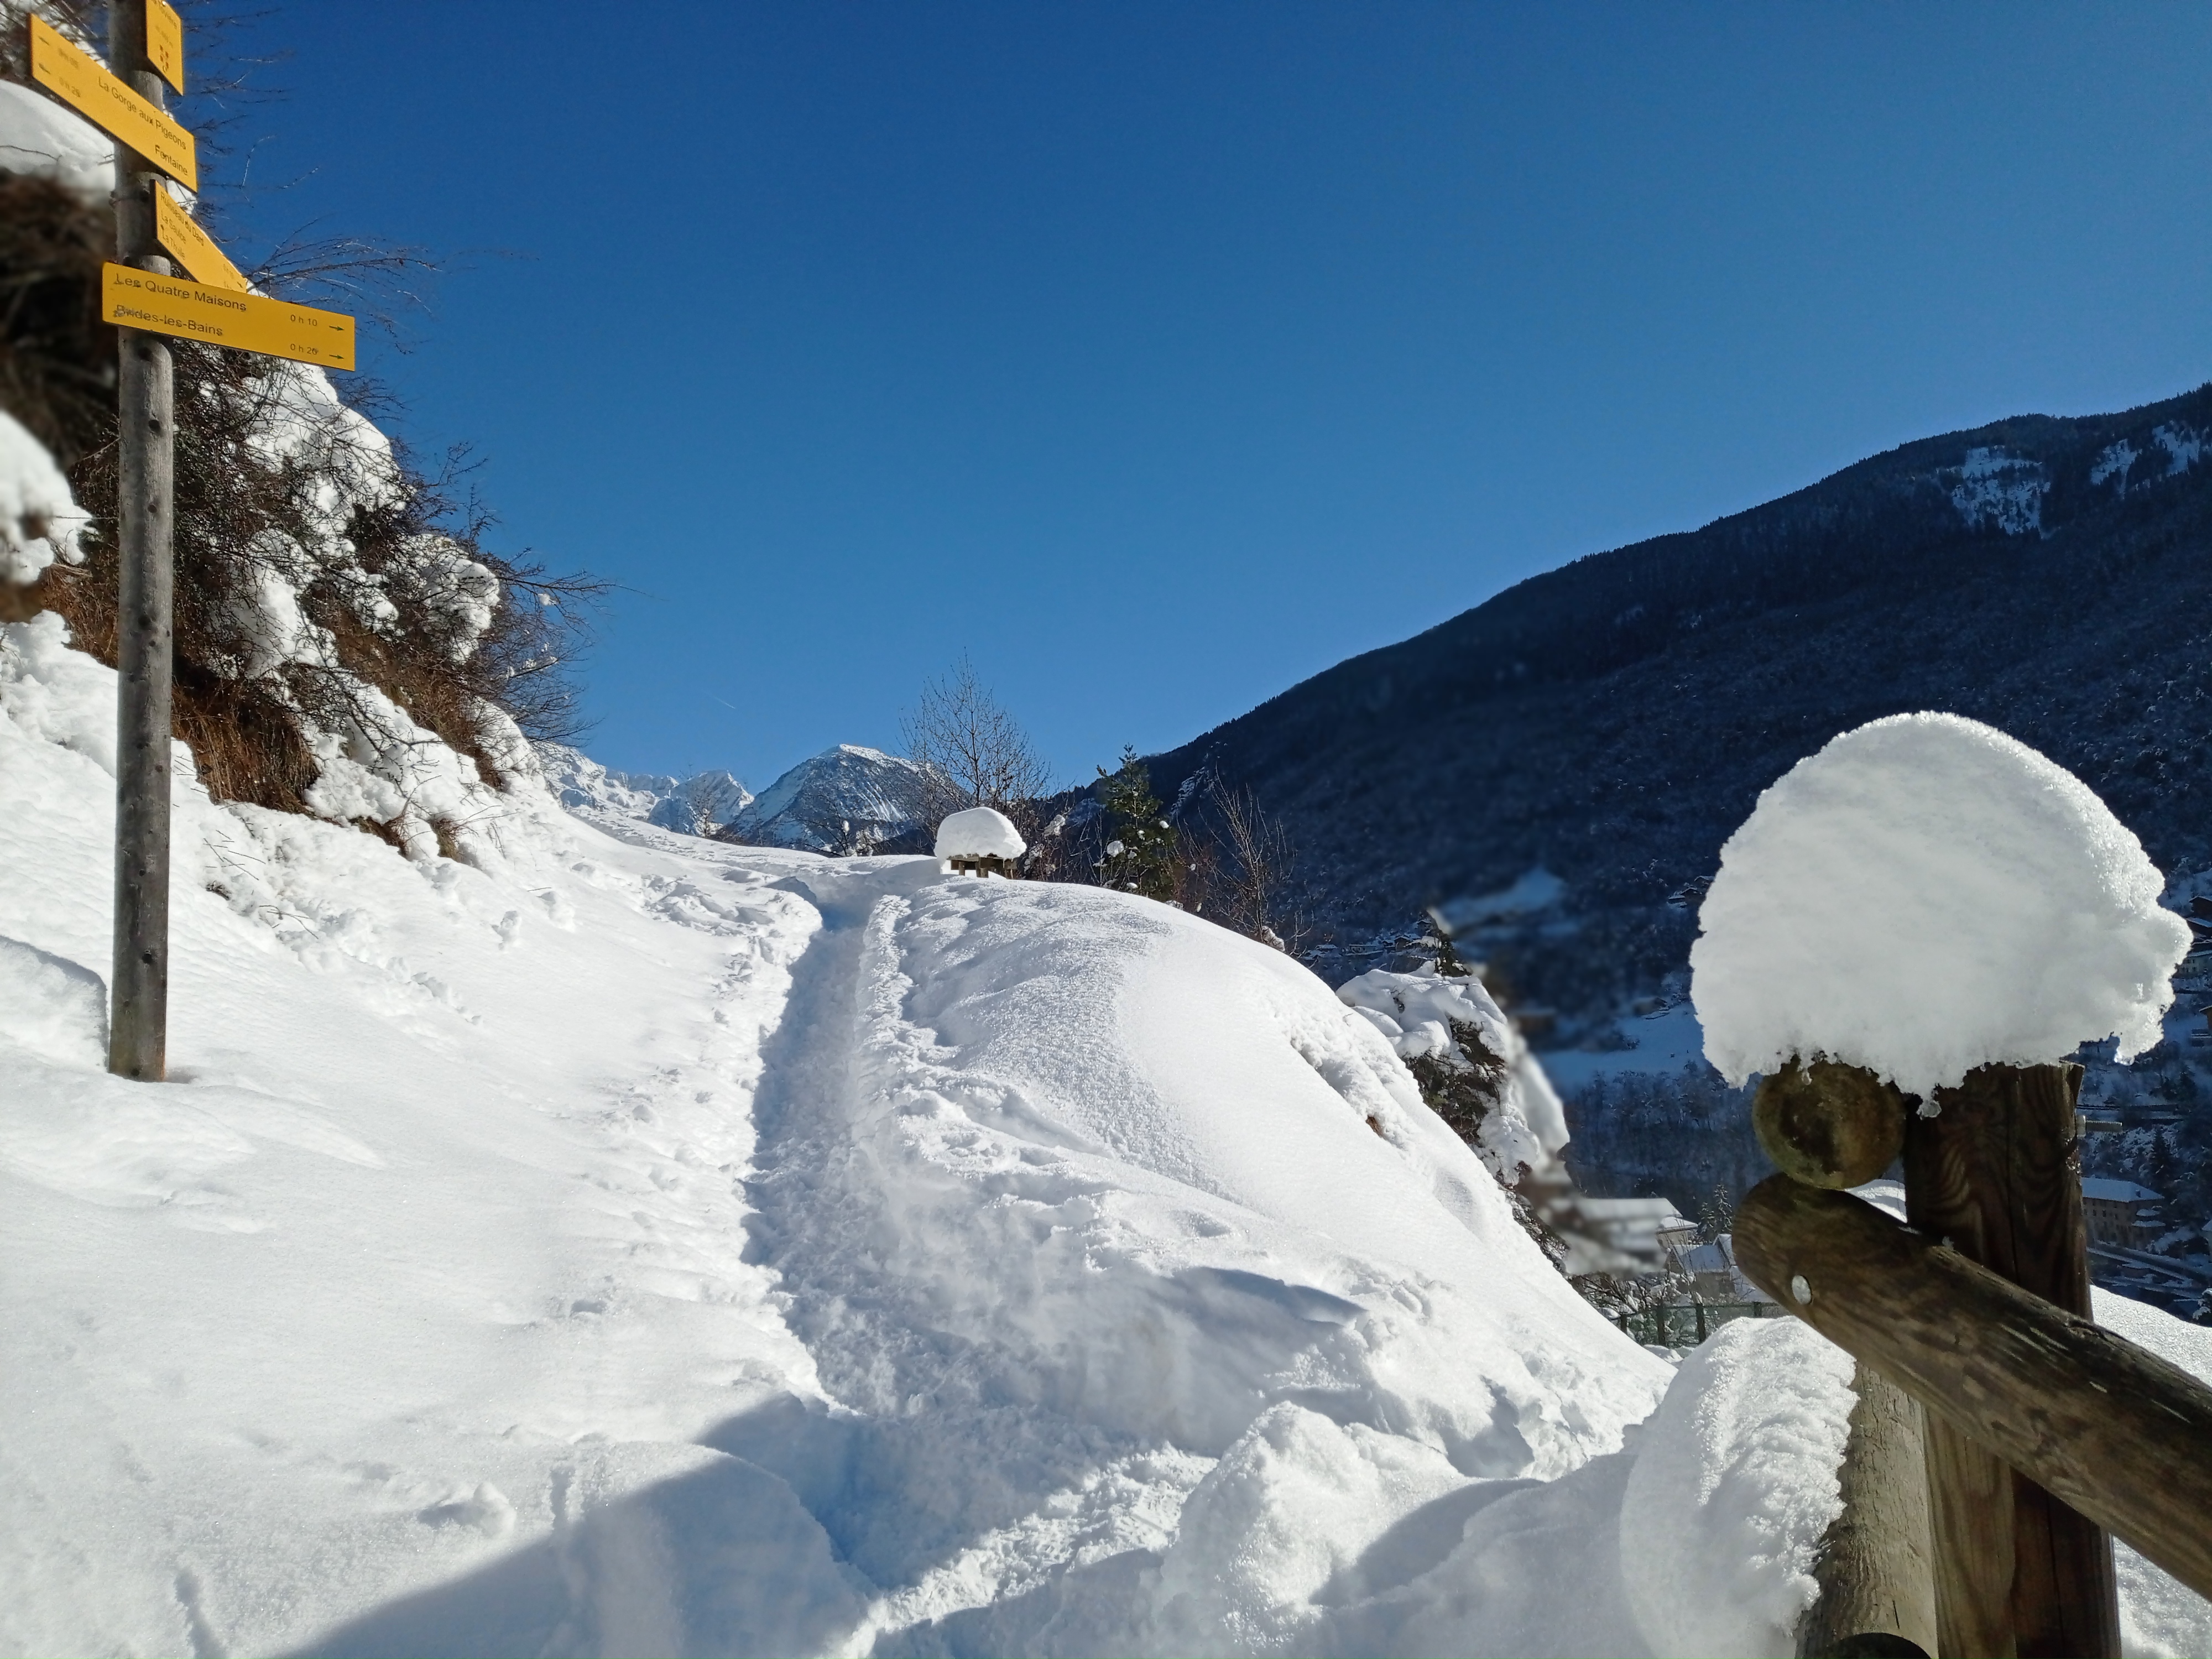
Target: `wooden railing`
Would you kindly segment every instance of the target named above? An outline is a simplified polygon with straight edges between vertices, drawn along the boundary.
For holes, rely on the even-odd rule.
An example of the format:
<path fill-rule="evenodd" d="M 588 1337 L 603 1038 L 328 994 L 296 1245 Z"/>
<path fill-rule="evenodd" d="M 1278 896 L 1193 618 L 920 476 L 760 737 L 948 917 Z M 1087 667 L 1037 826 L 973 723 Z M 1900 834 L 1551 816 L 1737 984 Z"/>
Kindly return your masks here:
<path fill-rule="evenodd" d="M 1767 1318 L 1785 1316 L 1787 1310 L 1772 1302 L 1698 1300 L 1659 1304 L 1613 1316 L 1613 1323 L 1626 1334 L 1641 1344 L 1679 1349 L 1699 1345 L 1723 1325 L 1741 1318 Z"/>
<path fill-rule="evenodd" d="M 1801 1653 L 1926 1652 L 1926 1632 L 1900 1627 L 1932 1601 L 1936 1650 L 1945 1656 L 2118 1655 L 2119 1625 L 2108 1530 L 2198 1593 L 2212 1596 L 2212 1388 L 2091 1322 L 2074 1116 L 2078 1066 L 1985 1066 L 1919 1111 L 1863 1073 L 1826 1066 L 1764 1083 L 1753 1113 L 1762 1142 L 1784 1170 L 1748 1194 L 1735 1217 L 1735 1259 L 1750 1280 L 1859 1360 L 1862 1406 L 1893 1384 L 1921 1407 L 1921 1456 L 1890 1455 L 1886 1475 L 1848 1466 L 1861 1437 L 1856 1417 L 1844 1477 L 1846 1509 L 1822 1568 L 1823 1599 L 1856 1611 L 1819 1607 L 1801 1636 Z M 1902 1145 L 1909 1227 L 1843 1190 L 1879 1170 Z M 1917 1523 L 1895 1483 L 1924 1467 L 1926 1551 L 1859 1523 L 1852 1504 L 1888 1515 L 1887 1533 Z"/>

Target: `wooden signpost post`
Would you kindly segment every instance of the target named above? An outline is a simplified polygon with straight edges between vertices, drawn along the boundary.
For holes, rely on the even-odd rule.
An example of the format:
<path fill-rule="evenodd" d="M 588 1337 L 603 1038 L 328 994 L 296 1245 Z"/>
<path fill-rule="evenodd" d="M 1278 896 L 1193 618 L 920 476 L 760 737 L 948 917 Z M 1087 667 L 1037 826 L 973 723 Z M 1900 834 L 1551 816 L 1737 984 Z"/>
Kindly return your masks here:
<path fill-rule="evenodd" d="M 102 319 L 118 326 L 117 532 L 118 551 L 117 812 L 109 1070 L 120 1076 L 156 1082 L 166 1075 L 171 796 L 174 395 L 173 360 L 165 337 L 183 337 L 339 369 L 355 367 L 353 318 L 257 295 L 235 266 L 170 194 L 169 180 L 198 191 L 196 143 L 163 109 L 165 89 L 185 89 L 182 20 L 167 0 L 110 0 L 107 66 L 34 14 L 27 21 L 32 79 L 115 140 L 117 261 L 103 267 Z M 197 281 L 177 277 L 164 249 Z"/>

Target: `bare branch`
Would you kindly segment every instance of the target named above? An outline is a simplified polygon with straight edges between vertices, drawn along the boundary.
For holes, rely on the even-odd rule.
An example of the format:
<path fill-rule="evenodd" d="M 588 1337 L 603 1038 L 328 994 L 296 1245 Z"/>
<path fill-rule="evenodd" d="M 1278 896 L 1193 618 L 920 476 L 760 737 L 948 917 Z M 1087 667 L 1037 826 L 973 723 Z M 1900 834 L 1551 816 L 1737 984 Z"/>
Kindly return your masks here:
<path fill-rule="evenodd" d="M 964 654 L 943 677 L 925 682 L 916 708 L 901 719 L 908 757 L 922 769 L 925 779 L 924 827 L 930 831 L 951 811 L 988 805 L 1008 815 L 1026 839 L 1034 842 L 1041 827 L 1037 803 L 1051 791 L 1050 769 L 1016 719 L 994 699 Z"/>

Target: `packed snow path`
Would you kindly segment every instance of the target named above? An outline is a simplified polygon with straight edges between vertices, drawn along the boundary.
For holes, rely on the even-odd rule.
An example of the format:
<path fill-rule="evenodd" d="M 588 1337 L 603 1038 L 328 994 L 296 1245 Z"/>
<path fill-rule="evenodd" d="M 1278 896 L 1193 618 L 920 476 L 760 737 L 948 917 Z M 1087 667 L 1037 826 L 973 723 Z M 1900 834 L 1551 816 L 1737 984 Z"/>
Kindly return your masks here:
<path fill-rule="evenodd" d="M 1833 1492 L 1841 1422 L 1835 1355 L 1790 1322 L 1732 1328 L 1677 1373 L 1612 1332 L 1541 1262 L 1474 1156 L 1423 1109 L 1383 1036 L 1283 956 L 1149 902 L 1091 889 L 945 878 L 933 860 L 835 860 L 570 819 L 526 785 L 473 833 L 479 863 L 413 862 L 355 830 L 209 801 L 180 787 L 172 1083 L 132 1085 L 100 1070 L 113 680 L 40 621 L 0 629 L 0 1354 L 12 1429 L 0 1442 L 0 1651 L 149 1653 L 1784 1651 Z M 2142 1569 L 2129 1583 L 2136 1648 L 2183 1651 L 2211 1633 L 2202 1606 Z M 2140 1310 L 2177 1358 L 2198 1334 Z"/>

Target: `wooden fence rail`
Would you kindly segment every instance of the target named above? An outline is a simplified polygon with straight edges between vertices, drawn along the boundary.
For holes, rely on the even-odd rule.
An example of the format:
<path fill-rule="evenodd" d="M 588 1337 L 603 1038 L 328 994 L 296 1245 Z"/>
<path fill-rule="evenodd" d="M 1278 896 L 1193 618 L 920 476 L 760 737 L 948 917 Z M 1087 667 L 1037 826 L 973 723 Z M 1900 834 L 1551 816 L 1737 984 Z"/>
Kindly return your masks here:
<path fill-rule="evenodd" d="M 2124 1540 L 2199 1594 L 2212 1596 L 2212 1388 L 2111 1332 L 2025 1291 L 1846 1193 L 1814 1188 L 1778 1175 L 1755 1188 L 1735 1212 L 1736 1259 L 1752 1281 L 1858 1359 L 1891 1377 L 1925 1408 Z"/>
<path fill-rule="evenodd" d="M 1718 1327 L 1741 1318 L 1771 1318 L 1786 1316 L 1788 1310 L 1773 1303 L 1700 1301 L 1664 1304 L 1613 1316 L 1615 1327 L 1639 1343 L 1679 1349 L 1702 1344 Z"/>

